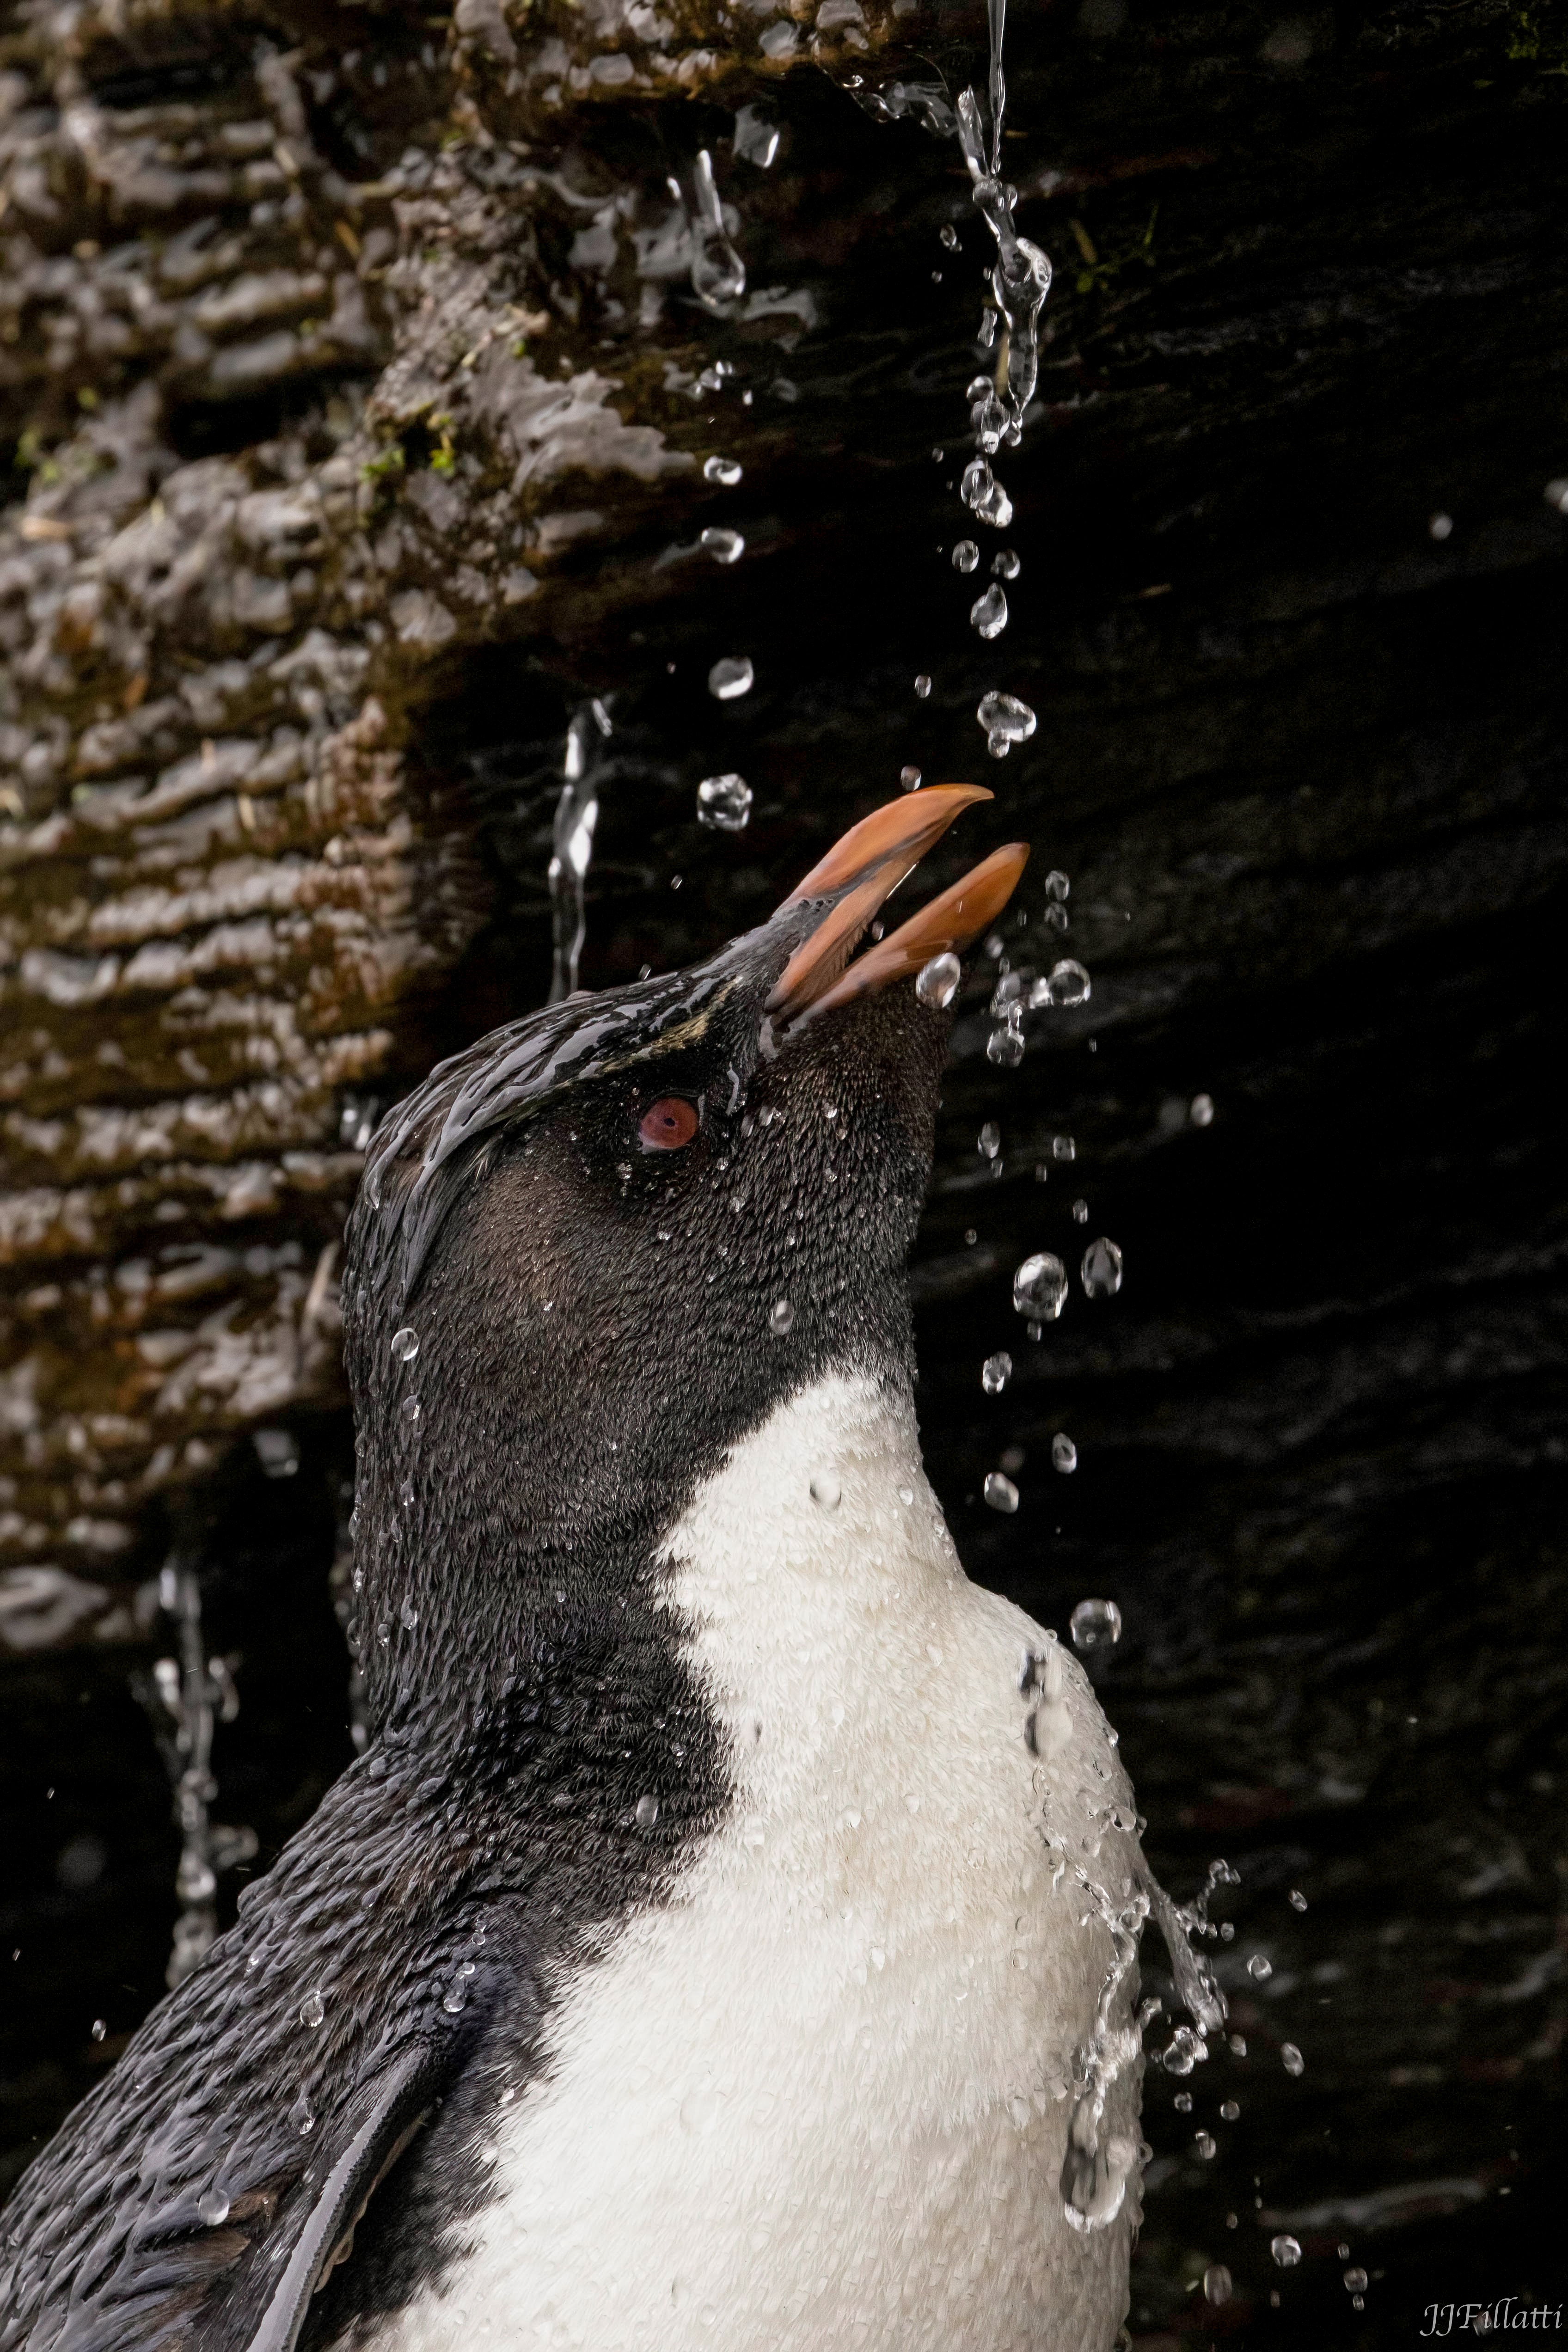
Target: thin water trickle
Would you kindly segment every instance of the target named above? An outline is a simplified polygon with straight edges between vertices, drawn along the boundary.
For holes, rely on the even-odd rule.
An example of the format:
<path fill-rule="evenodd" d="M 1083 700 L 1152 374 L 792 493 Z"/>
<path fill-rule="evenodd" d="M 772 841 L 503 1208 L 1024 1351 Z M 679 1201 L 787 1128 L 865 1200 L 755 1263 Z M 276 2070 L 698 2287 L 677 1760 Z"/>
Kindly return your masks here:
<path fill-rule="evenodd" d="M 692 256 L 690 274 L 692 287 L 705 308 L 718 317 L 729 316 L 746 290 L 745 266 L 731 239 L 716 184 L 710 153 L 705 149 L 698 151 L 693 171 L 695 206 L 691 226 Z M 678 202 L 681 201 L 679 183 L 672 179 L 668 184 Z"/>
<path fill-rule="evenodd" d="M 247 1827 L 226 1827 L 212 1821 L 210 1808 L 218 1792 L 211 1763 L 216 1724 L 232 1721 L 238 1713 L 238 1695 L 227 1660 L 207 1652 L 199 1581 L 194 1562 L 178 1558 L 164 1566 L 158 1579 L 158 1604 L 177 1628 L 179 1656 L 156 1660 L 150 1681 L 137 1686 L 152 1715 L 174 1790 L 174 1819 L 182 1838 L 174 1885 L 181 1906 L 164 1979 L 172 1990 L 187 1978 L 209 1950 L 217 1934 L 216 1893 L 218 1874 L 251 1859 L 257 1850 L 257 1834 Z"/>
<path fill-rule="evenodd" d="M 548 878 L 552 907 L 552 967 L 549 1002 L 557 1003 L 577 990 L 580 960 L 585 934 L 585 881 L 591 860 L 599 809 L 596 778 L 602 747 L 613 731 L 605 702 L 596 698 L 579 708 L 569 723 L 563 766 L 563 781 L 554 816 Z"/>

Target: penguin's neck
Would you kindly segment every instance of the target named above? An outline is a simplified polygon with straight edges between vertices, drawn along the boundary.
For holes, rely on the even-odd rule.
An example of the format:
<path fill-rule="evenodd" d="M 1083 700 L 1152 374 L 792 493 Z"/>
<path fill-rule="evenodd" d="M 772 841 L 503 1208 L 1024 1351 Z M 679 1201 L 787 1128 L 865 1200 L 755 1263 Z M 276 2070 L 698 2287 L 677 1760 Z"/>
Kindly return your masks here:
<path fill-rule="evenodd" d="M 852 1674 L 890 1615 L 928 1605 L 963 1576 L 939 1508 L 922 1473 L 909 1373 L 900 1365 L 826 1370 L 778 1402 L 691 1484 L 671 1519 L 652 1491 L 618 1524 L 560 1538 L 533 1520 L 523 1528 L 503 1495 L 458 1496 L 419 1538 L 393 1517 L 383 1547 L 368 1559 L 360 1631 L 374 1717 L 379 1734 L 497 1756 L 517 1738 L 524 1747 L 540 1706 L 615 1684 L 629 1718 L 663 1719 L 679 1693 L 700 1688 L 722 1743 L 722 1720 L 769 1689 L 777 1648 L 812 1634 L 825 1673 Z"/>
<path fill-rule="evenodd" d="M 902 1372 L 830 1371 L 780 1404 L 702 1484 L 660 1548 L 664 1603 L 680 1624 L 685 1652 L 742 1769 L 766 1719 L 774 1752 L 805 1730 L 795 1700 L 781 1709 L 781 1693 L 799 1681 L 812 1714 L 846 1710 L 914 1627 L 938 1628 L 969 1591 L 951 1538 L 921 1465 L 912 1396 Z"/>

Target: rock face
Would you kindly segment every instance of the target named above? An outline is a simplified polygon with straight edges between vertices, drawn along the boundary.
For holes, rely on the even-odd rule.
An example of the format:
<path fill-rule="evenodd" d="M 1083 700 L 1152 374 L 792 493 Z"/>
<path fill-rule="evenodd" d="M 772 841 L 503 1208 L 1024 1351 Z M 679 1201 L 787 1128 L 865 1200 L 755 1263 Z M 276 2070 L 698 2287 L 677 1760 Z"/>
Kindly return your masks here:
<path fill-rule="evenodd" d="M 970 1565 L 1051 1622 L 1107 1591 L 1128 1621 L 1108 1696 L 1173 1882 L 1224 1844 L 1245 1873 L 1234 1997 L 1255 2053 L 1319 2035 L 1301 2086 L 1229 2078 L 1245 2120 L 1212 2167 L 1152 2093 L 1165 2201 L 1151 2200 L 1141 2328 L 1163 2325 L 1198 2245 L 1263 2300 L 1276 2279 L 1227 2208 L 1336 2243 L 1402 2220 L 1410 2309 L 1527 2278 L 1527 2195 L 1487 2212 L 1515 2268 L 1463 2277 L 1458 2213 L 1486 2196 L 1521 2051 L 1554 2046 L 1542 1780 L 1556 1717 L 1560 1229 L 1546 1102 L 1561 1056 L 1563 531 L 1563 180 L 1562 35 L 1542 12 L 1495 5 L 1030 10 L 1008 26 L 1008 173 L 1020 228 L 1055 258 L 1038 393 L 1019 450 L 994 457 L 1016 512 L 999 534 L 958 502 L 989 246 L 944 110 L 984 69 L 982 12 L 942 5 L 282 7 L 186 5 L 23 11 L 0 53 L 0 401 L 12 471 L 0 541 L 0 1623 L 14 1734 L 5 1788 L 20 2003 L 6 2115 L 13 2170 L 160 1988 L 174 1898 L 163 1771 L 125 1681 L 171 1643 L 155 1578 L 172 1546 L 203 1561 L 212 1642 L 237 1653 L 242 1714 L 214 1751 L 225 1809 L 275 1851 L 346 1754 L 342 1642 L 325 1596 L 349 1462 L 335 1346 L 337 1238 L 374 1118 L 435 1055 L 544 995 L 552 970 L 547 866 L 572 713 L 585 761 L 586 985 L 680 961 L 751 919 L 908 765 L 994 786 L 998 837 L 1035 840 L 1020 932 L 968 984 L 921 1269 L 927 1450 Z M 1019 1067 L 986 1059 L 997 963 L 1040 973 L 1070 953 L 1092 974 L 1089 1003 L 1029 1015 Z M 1009 1308 L 1011 1268 L 1041 1248 L 1074 1271 L 1072 1306 L 1037 1349 Z M 994 764 L 974 711 L 996 689 L 1037 711 L 1037 732 Z M 739 772 L 754 797 L 739 836 L 696 823 L 698 781 Z M 1126 1250 L 1123 1293 L 1087 1301 L 1078 1259 L 1101 1233 Z M 1002 547 L 1022 558 L 994 639 L 967 625 Z M 1303 2342 L 1343 2310 L 1337 2271 L 1320 2305 L 1289 2281 Z M 1405 2012 L 1404 1937 L 1437 1986 L 1418 2026 Z M 1275 1951 L 1274 1995 L 1238 1972 L 1247 1937 Z M 711 665 L 744 655 L 752 690 L 716 700 Z M 1005 1345 L 1018 1370 L 988 1399 L 978 1365 Z M 979 1499 L 998 1467 L 1022 1497 L 1005 1518 Z"/>

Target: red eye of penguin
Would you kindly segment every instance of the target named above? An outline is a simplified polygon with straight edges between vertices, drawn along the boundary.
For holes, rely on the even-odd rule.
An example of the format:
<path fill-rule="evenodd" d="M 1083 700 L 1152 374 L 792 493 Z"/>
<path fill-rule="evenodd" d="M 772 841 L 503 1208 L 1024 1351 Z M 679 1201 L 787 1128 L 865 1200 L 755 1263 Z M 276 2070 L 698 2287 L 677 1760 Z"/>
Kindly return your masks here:
<path fill-rule="evenodd" d="M 645 1109 L 639 1122 L 639 1137 L 645 1150 L 671 1150 L 679 1149 L 689 1142 L 698 1130 L 700 1120 L 696 1107 L 685 1097 L 669 1097 L 658 1099 Z"/>

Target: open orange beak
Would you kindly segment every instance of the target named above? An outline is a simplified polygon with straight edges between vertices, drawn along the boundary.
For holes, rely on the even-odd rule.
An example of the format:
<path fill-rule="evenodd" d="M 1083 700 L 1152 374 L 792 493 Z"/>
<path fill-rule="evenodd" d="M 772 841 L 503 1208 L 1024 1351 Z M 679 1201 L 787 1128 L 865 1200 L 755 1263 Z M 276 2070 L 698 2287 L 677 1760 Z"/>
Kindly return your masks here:
<path fill-rule="evenodd" d="M 768 999 L 766 1010 L 790 1023 L 816 1017 L 862 994 L 877 992 L 918 971 L 934 955 L 965 947 L 998 916 L 1016 887 L 1029 856 L 1027 845 L 1012 844 L 997 850 L 852 964 L 848 959 L 880 908 L 965 806 L 993 798 L 988 791 L 970 784 L 949 784 L 917 792 L 876 810 L 842 837 L 776 911 L 782 914 L 817 900 L 830 901 L 822 919 L 791 957 Z"/>

